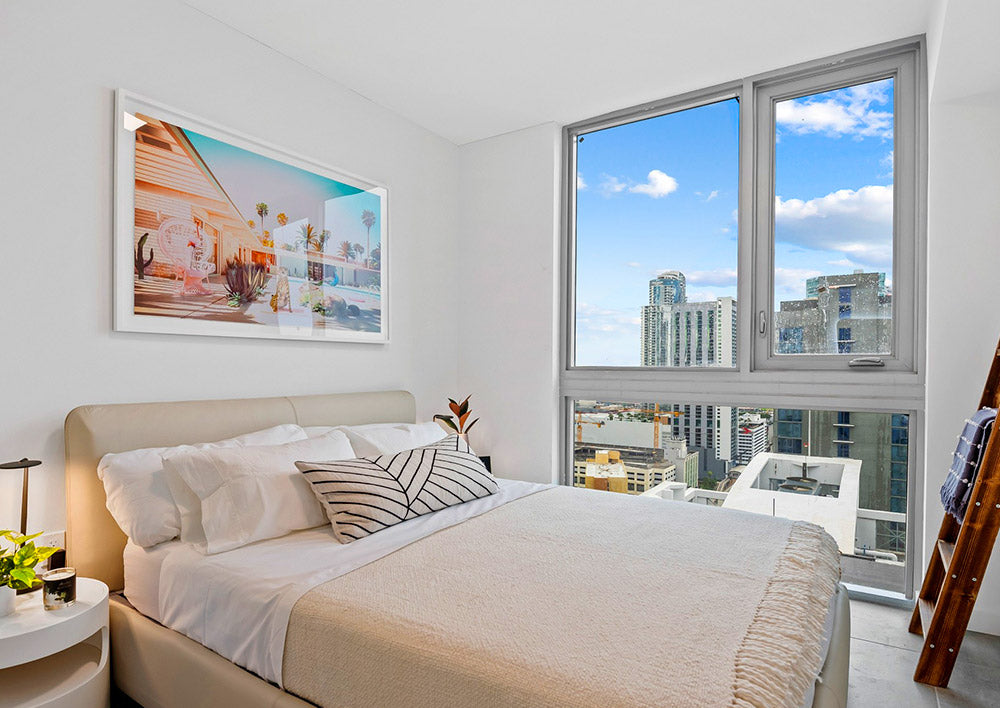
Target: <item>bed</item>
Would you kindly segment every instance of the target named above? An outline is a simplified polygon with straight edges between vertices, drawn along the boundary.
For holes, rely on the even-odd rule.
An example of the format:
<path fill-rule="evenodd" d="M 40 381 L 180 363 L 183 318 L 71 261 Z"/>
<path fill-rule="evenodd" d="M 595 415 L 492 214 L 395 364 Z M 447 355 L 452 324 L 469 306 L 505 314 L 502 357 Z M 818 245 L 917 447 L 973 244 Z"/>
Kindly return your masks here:
<path fill-rule="evenodd" d="M 408 392 L 398 391 L 261 399 L 87 406 L 73 410 L 65 420 L 68 560 L 84 576 L 100 578 L 117 592 L 111 607 L 112 672 L 117 687 L 147 708 L 212 706 L 403 705 L 566 706 L 635 705 L 768 705 L 775 681 L 784 697 L 792 694 L 783 675 L 811 663 L 822 668 L 791 707 L 842 708 L 846 705 L 850 613 L 845 590 L 837 583 L 815 581 L 800 569 L 836 557 L 813 550 L 827 542 L 809 525 L 590 491 L 504 481 L 491 504 L 469 503 L 429 515 L 399 532 L 374 534 L 379 543 L 338 545 L 323 527 L 200 559 L 174 541 L 143 550 L 130 544 L 105 507 L 105 491 L 94 470 L 104 453 L 216 439 L 286 423 L 310 426 L 414 421 L 416 405 Z M 243 592 L 250 562 L 263 557 L 299 559 L 291 566 L 274 565 L 277 576 L 301 581 L 293 593 L 264 577 L 253 592 Z M 221 624 L 202 636 L 177 617 L 212 614 Z M 698 540 L 724 538 L 714 556 Z M 662 535 L 658 543 L 644 542 L 651 529 Z"/>

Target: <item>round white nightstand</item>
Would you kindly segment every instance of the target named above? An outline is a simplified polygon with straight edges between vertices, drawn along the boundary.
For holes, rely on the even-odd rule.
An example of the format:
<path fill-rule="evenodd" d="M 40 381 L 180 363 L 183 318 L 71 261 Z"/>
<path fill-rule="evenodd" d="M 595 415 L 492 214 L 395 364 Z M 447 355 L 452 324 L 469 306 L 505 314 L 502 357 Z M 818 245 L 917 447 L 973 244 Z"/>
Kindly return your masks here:
<path fill-rule="evenodd" d="M 0 708 L 17 707 L 74 708 L 107 708 L 110 704 L 109 638 L 108 587 L 100 581 L 86 578 L 77 578 L 77 602 L 61 610 L 45 611 L 42 605 L 42 592 L 38 591 L 18 597 L 15 613 L 0 620 Z"/>

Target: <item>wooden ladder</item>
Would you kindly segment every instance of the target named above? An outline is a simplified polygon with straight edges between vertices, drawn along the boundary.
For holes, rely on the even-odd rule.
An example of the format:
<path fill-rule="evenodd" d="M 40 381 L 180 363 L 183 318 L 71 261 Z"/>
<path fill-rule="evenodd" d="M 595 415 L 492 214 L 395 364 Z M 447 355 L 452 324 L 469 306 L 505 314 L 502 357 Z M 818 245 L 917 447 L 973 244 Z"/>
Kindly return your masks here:
<path fill-rule="evenodd" d="M 924 643 L 914 675 L 914 681 L 941 687 L 947 686 L 1000 528 L 1000 430 L 995 429 L 989 440 L 978 470 L 963 523 L 946 513 L 941 525 L 935 550 L 932 554 L 909 626 L 909 632 L 924 635 Z M 995 351 L 979 407 L 1000 407 L 1000 344 Z"/>

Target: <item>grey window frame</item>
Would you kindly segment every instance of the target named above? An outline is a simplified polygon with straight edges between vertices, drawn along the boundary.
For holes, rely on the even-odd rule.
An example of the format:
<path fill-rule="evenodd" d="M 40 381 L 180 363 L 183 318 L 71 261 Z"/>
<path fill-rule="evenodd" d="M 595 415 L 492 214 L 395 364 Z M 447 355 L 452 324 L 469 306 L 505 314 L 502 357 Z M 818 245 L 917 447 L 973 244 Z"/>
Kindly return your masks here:
<path fill-rule="evenodd" d="M 918 314 L 922 292 L 917 251 L 923 240 L 920 233 L 924 206 L 920 197 L 923 123 L 921 109 L 926 103 L 921 78 L 921 53 L 919 44 L 906 44 L 842 59 L 831 66 L 814 66 L 753 81 L 754 123 L 754 210 L 753 239 L 755 249 L 753 310 L 756 314 L 756 327 L 753 342 L 753 369 L 759 371 L 843 371 L 865 353 L 775 354 L 772 323 L 774 312 L 774 204 L 775 104 L 781 101 L 891 77 L 894 81 L 893 250 L 893 314 L 890 352 L 876 355 L 882 366 L 857 368 L 863 375 L 878 372 L 916 373 L 918 342 Z"/>
<path fill-rule="evenodd" d="M 925 375 L 926 251 L 927 91 L 925 37 L 918 36 L 857 50 L 610 113 L 566 126 L 563 131 L 560 290 L 561 294 L 559 384 L 562 482 L 573 483 L 574 399 L 620 401 L 670 401 L 691 404 L 905 413 L 909 416 L 905 597 L 912 597 L 923 546 Z M 787 358 L 774 362 L 760 356 L 756 318 L 762 294 L 770 307 L 772 286 L 759 282 L 762 259 L 770 269 L 770 224 L 765 239 L 758 232 L 758 166 L 756 159 L 760 129 L 756 125 L 756 88 L 809 78 L 821 86 L 830 84 L 822 78 L 842 69 L 856 69 L 884 59 L 910 56 L 914 84 L 911 164 L 895 156 L 894 194 L 900 191 L 902 169 L 912 180 L 914 197 L 906 218 L 912 219 L 912 255 L 906 254 L 912 274 L 911 316 L 905 332 L 894 322 L 897 344 L 891 366 L 867 369 L 846 367 L 843 355 L 832 355 L 833 363 L 817 368 L 786 364 Z M 574 141 L 579 134 L 712 103 L 733 97 L 740 100 L 738 243 L 737 346 L 736 367 L 584 367 L 575 365 L 575 191 L 577 169 Z M 894 288 L 902 259 L 894 252 Z M 774 204 L 769 195 L 764 204 L 770 213 Z M 894 227 L 894 247 L 902 241 Z M 893 203 L 897 214 L 902 208 L 897 198 Z"/>

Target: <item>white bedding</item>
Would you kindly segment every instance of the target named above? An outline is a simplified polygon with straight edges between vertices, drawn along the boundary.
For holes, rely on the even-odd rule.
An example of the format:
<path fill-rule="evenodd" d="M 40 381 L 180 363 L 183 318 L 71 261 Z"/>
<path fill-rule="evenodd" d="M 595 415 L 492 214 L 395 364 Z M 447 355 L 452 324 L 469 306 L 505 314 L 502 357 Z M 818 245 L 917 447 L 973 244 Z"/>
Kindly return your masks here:
<path fill-rule="evenodd" d="M 137 610 L 157 621 L 198 641 L 221 655 L 280 686 L 285 636 L 291 611 L 296 601 L 313 587 L 353 571 L 426 536 L 506 503 L 552 486 L 498 479 L 500 493 L 408 521 L 346 546 L 336 542 L 329 526 L 303 531 L 207 557 L 178 540 L 145 549 L 130 543 L 125 548 L 125 595 Z M 836 595 L 830 601 L 824 628 L 822 653 L 824 660 L 830 648 Z M 802 707 L 812 706 L 814 686 L 807 695 Z"/>
<path fill-rule="evenodd" d="M 424 537 L 522 497 L 548 488 L 552 485 L 499 480 L 499 493 L 415 518 L 350 544 L 337 543 L 329 526 L 302 531 L 210 556 L 203 555 L 188 544 L 175 542 L 160 545 L 155 553 L 142 556 L 132 551 L 125 558 L 134 564 L 139 557 L 141 570 L 126 573 L 134 579 L 148 575 L 155 561 L 161 562 L 158 585 L 157 621 L 195 640 L 237 664 L 280 686 L 285 636 L 291 611 L 296 601 L 313 587 L 355 570 Z M 147 578 L 132 587 L 143 604 L 147 604 L 152 585 Z"/>
<path fill-rule="evenodd" d="M 161 568 L 168 555 L 174 550 L 186 544 L 178 540 L 167 541 L 145 549 L 129 540 L 125 547 L 123 556 L 124 564 L 124 594 L 133 607 L 146 616 L 160 622 L 159 605 Z"/>

